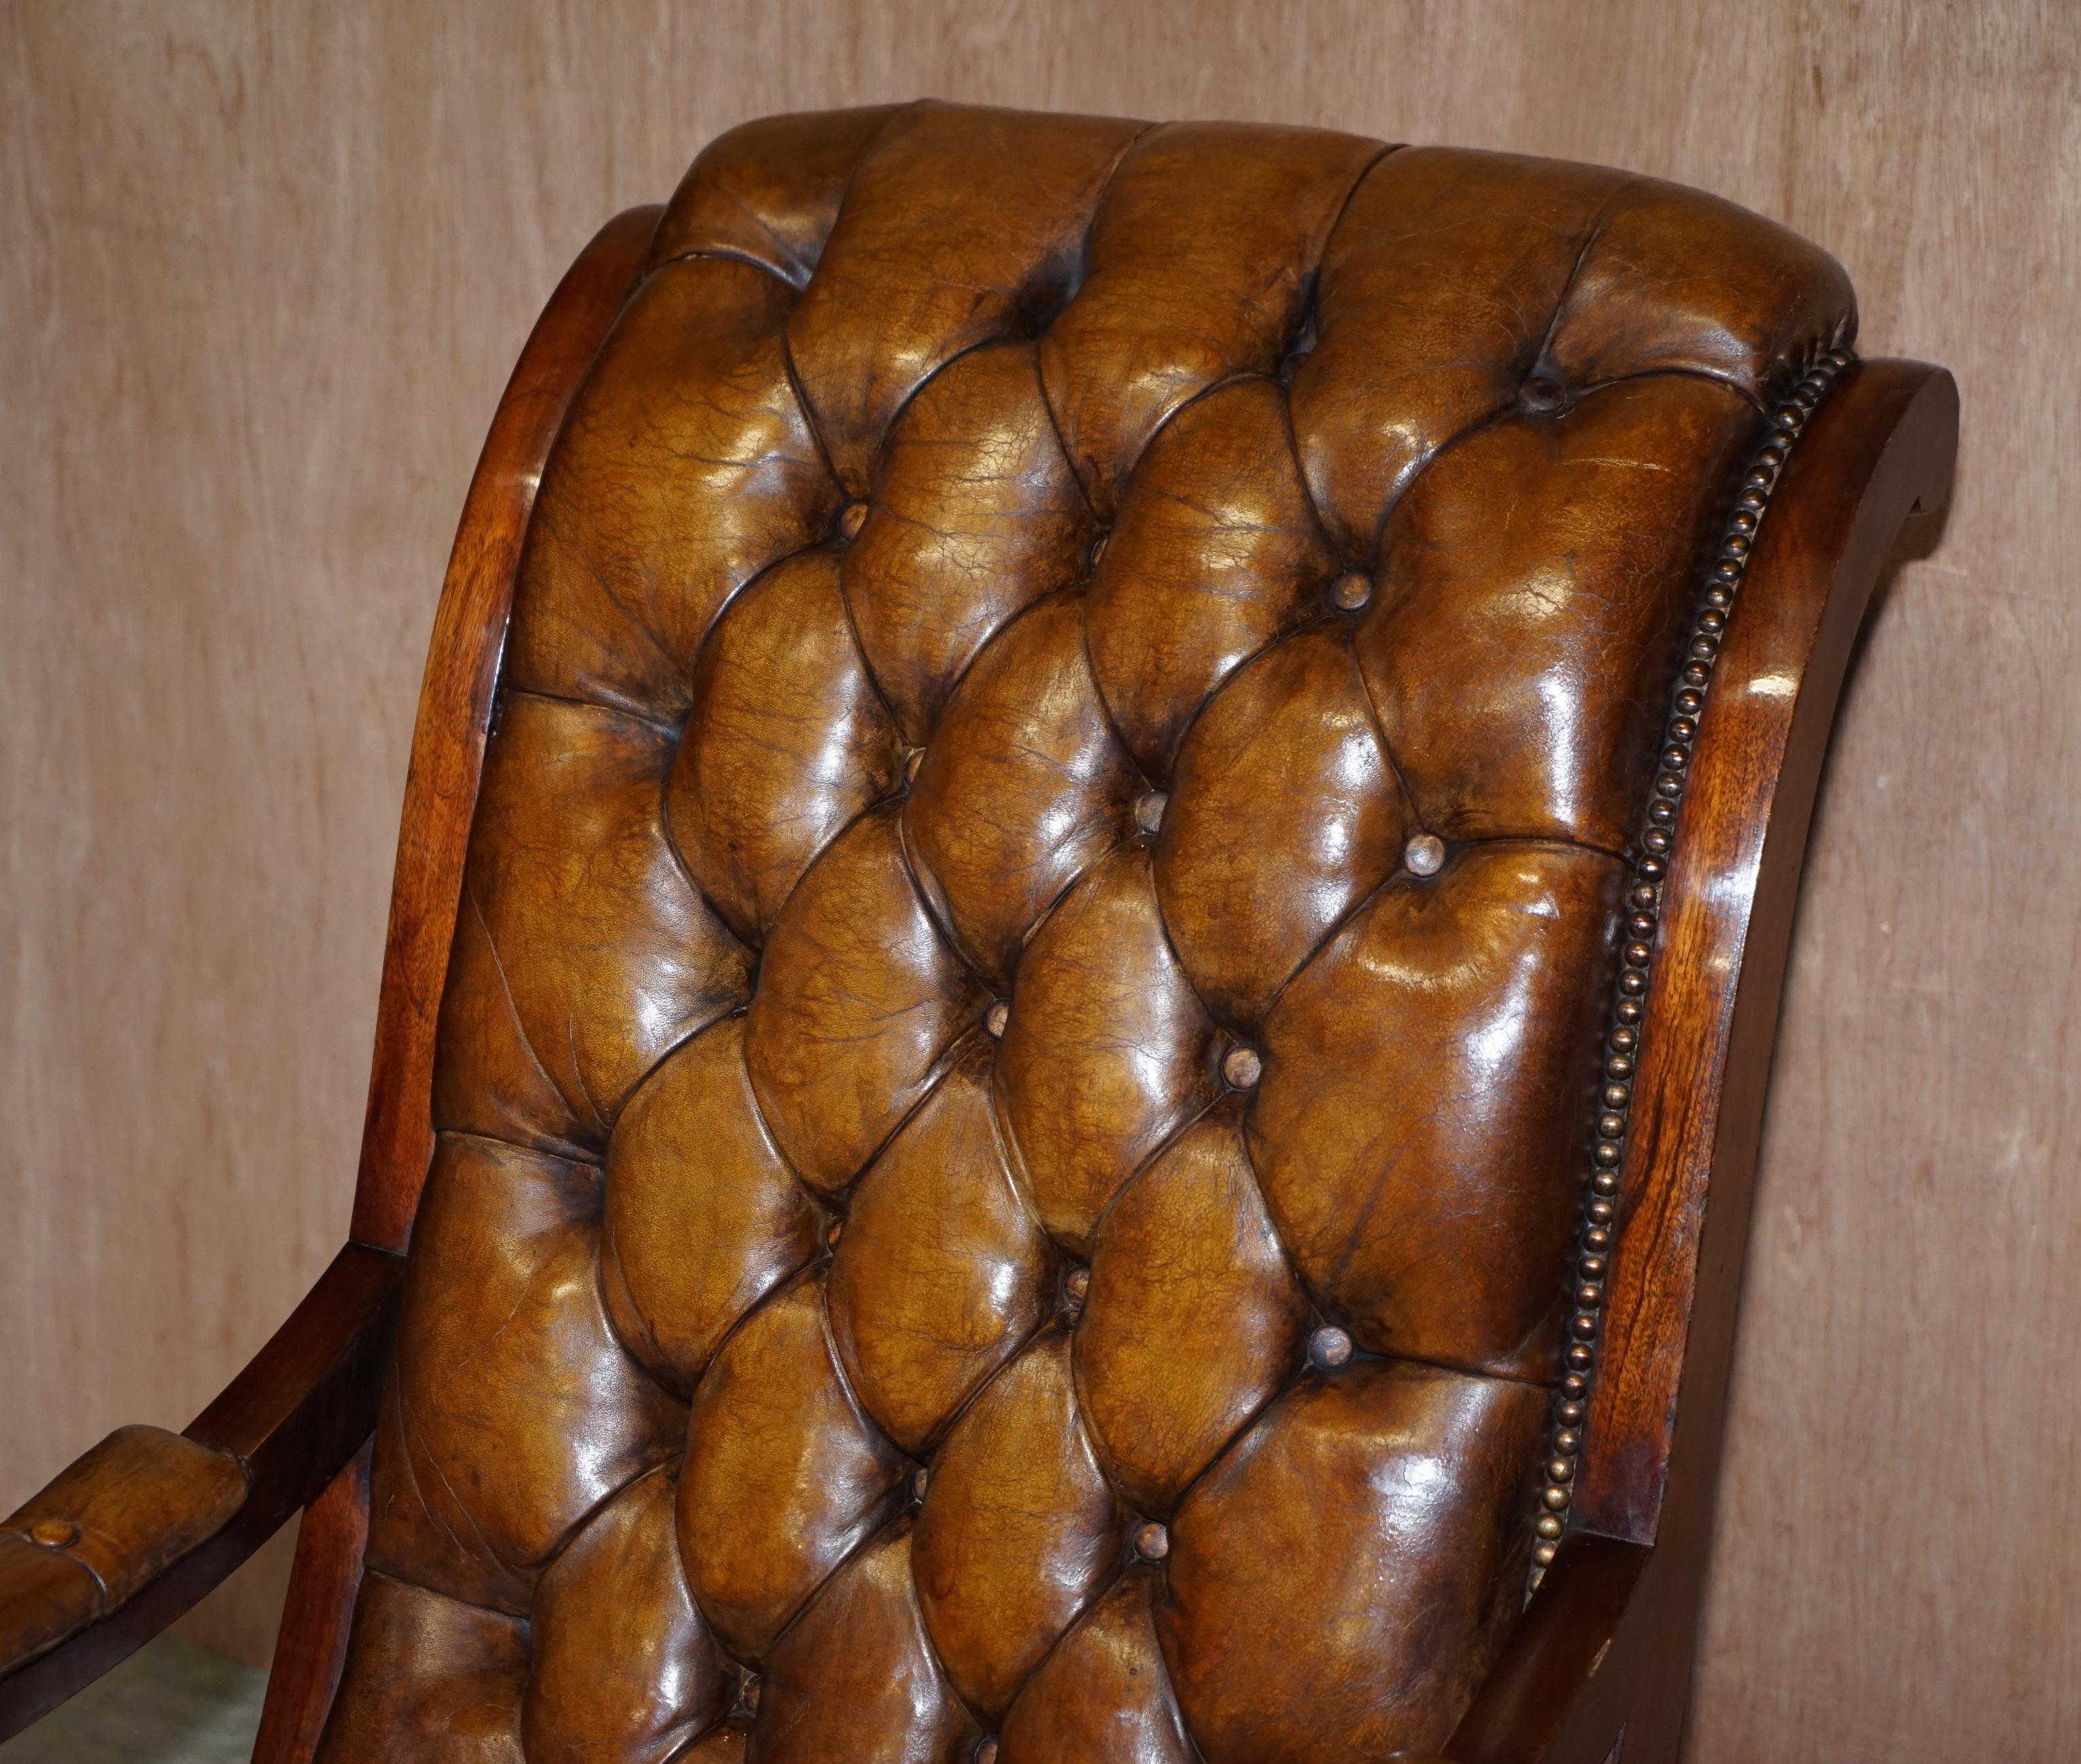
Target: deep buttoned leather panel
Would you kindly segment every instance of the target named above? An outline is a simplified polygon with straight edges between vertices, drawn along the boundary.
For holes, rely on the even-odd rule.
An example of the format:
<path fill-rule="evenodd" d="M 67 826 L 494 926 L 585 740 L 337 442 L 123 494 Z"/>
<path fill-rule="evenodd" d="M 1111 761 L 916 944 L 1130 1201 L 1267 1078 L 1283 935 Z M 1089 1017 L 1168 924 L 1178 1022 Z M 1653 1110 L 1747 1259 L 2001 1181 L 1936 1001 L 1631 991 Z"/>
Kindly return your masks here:
<path fill-rule="evenodd" d="M 1516 1612 L 1623 872 L 1697 570 L 1771 393 L 1852 322 L 1842 272 L 1803 242 L 1713 200 L 1604 170 L 1293 130 L 1028 116 L 927 104 L 750 124 L 696 162 L 548 461 L 523 561 L 442 1018 L 432 1170 L 378 1440 L 368 1581 L 324 1756 L 730 1760 L 1105 1760 L 1333 1764 L 1442 1744 Z"/>

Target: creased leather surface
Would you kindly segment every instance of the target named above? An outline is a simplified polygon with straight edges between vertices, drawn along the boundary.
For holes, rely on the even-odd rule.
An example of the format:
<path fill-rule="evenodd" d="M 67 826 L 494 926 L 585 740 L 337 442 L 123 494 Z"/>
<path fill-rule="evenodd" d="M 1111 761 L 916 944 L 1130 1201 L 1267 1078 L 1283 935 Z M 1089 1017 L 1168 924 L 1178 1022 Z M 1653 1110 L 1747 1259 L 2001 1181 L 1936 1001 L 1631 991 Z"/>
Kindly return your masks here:
<path fill-rule="evenodd" d="M 1715 200 L 1605 170 L 1287 129 L 1037 116 L 928 104 L 747 124 L 696 162 L 549 462 L 523 558 L 442 1023 L 431 1174 L 377 1451 L 369 1575 L 324 1758 L 850 1760 L 1062 1759 L 1335 1764 L 1440 1745 L 1486 1669 L 1515 1604 L 1616 922 L 1618 880 L 1696 569 L 1770 393 L 1853 322 L 1841 271 L 1804 242 Z M 1347 1364 L 1312 1367 L 1306 1343 L 1329 1325 L 1356 1344 Z M 1404 858 L 1419 834 L 1443 842 L 1436 873 Z"/>
<path fill-rule="evenodd" d="M 238 1457 L 156 1427 L 133 1424 L 117 1430 L 78 1460 L 0 1525 L 0 1673 L 11 1671 L 127 1602 L 179 1559 L 214 1536 L 242 1510 L 250 1489 L 246 1469 Z"/>

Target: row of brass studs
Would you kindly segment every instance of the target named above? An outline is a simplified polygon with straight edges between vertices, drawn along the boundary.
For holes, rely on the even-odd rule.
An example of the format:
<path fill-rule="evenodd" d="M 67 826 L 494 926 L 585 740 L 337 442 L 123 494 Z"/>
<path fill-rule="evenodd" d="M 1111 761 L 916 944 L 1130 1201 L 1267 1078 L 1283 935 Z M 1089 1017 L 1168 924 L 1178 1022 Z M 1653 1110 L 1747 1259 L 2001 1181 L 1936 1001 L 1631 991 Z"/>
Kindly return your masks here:
<path fill-rule="evenodd" d="M 1769 419 L 1769 434 L 1743 481 L 1692 630 L 1675 690 L 1627 897 L 1625 939 L 1607 1040 L 1587 1197 L 1575 1250 L 1561 1380 L 1541 1486 L 1528 1589 L 1536 1590 L 1558 1549 L 1574 1497 L 1617 1215 L 1616 1200 L 1651 963 L 1659 926 L 1660 893 L 1713 670 L 1757 531 L 1790 450 L 1835 379 L 1853 357 L 1839 348 L 1821 355 Z"/>

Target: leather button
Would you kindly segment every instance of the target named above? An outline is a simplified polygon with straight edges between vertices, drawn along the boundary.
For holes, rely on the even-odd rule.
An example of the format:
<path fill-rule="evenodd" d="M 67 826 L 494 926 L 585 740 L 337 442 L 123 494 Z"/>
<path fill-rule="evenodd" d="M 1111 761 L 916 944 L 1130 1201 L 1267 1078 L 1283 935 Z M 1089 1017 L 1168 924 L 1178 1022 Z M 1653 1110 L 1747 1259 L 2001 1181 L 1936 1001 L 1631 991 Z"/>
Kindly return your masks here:
<path fill-rule="evenodd" d="M 1333 1370 L 1347 1364 L 1353 1354 L 1353 1343 L 1348 1334 L 1342 1329 L 1331 1325 L 1326 1325 L 1314 1331 L 1309 1342 L 1308 1357 L 1310 1363 L 1321 1369 Z"/>
<path fill-rule="evenodd" d="M 1134 1532 L 1133 1544 L 1137 1553 L 1144 1559 L 1153 1562 L 1162 1560 L 1169 1554 L 1170 1541 L 1167 1527 L 1159 1522 L 1150 1521 L 1140 1525 Z"/>
<path fill-rule="evenodd" d="M 78 1527 L 69 1521 L 55 1517 L 38 1521 L 30 1527 L 27 1535 L 34 1544 L 53 1549 L 64 1548 L 76 1542 L 80 1535 Z"/>
<path fill-rule="evenodd" d="M 905 758 L 904 771 L 906 783 L 914 783 L 923 761 L 925 750 L 921 746 L 911 749 Z"/>
<path fill-rule="evenodd" d="M 1008 1023 L 1009 1006 L 1007 1001 L 998 1000 L 992 1002 L 986 1013 L 985 1025 L 986 1031 L 994 1038 L 1001 1039 Z"/>
<path fill-rule="evenodd" d="M 1230 1086 L 1238 1090 L 1249 1090 L 1258 1083 L 1262 1075 L 1262 1060 L 1255 1050 L 1245 1047 L 1237 1047 L 1226 1054 L 1222 1064 L 1223 1077 Z"/>
<path fill-rule="evenodd" d="M 1145 832 L 1154 834 L 1160 827 L 1167 802 L 1167 793 L 1152 790 L 1141 795 L 1134 806 L 1134 816 L 1137 826 Z"/>
<path fill-rule="evenodd" d="M 839 530 L 843 540 L 848 543 L 856 537 L 864 522 L 868 510 L 864 501 L 855 501 L 846 505 L 839 516 Z"/>
<path fill-rule="evenodd" d="M 1369 578 L 1360 572 L 1352 571 L 1339 577 L 1331 586 L 1330 597 L 1334 605 L 1343 611 L 1356 611 L 1368 605 L 1373 593 L 1373 583 Z"/>
<path fill-rule="evenodd" d="M 1444 842 L 1434 834 L 1420 831 L 1409 839 L 1405 848 L 1403 862 L 1410 873 L 1419 877 L 1427 877 L 1436 875 L 1442 868 L 1446 854 Z"/>
<path fill-rule="evenodd" d="M 930 1472 L 928 1468 L 921 1467 L 915 1472 L 911 1480 L 911 1491 L 914 1502 L 921 1502 L 925 1499 L 930 1484 Z"/>
<path fill-rule="evenodd" d="M 1065 1279 L 1064 1287 L 1066 1307 L 1074 1312 L 1082 1312 L 1087 1300 L 1091 1279 L 1089 1269 L 1080 1267 L 1071 1270 Z"/>
<path fill-rule="evenodd" d="M 755 1712 L 759 1706 L 761 1691 L 761 1680 L 758 1674 L 746 1674 L 741 1691 L 742 1706 L 747 1711 Z"/>
<path fill-rule="evenodd" d="M 994 1736 L 985 1737 L 978 1742 L 973 1754 L 974 1764 L 994 1764 L 998 1754 L 998 1741 Z"/>
<path fill-rule="evenodd" d="M 1520 397 L 1520 404 L 1528 410 L 1543 413 L 1558 410 L 1566 402 L 1566 388 L 1554 381 L 1543 377 L 1534 376 L 1527 379 L 1521 385 Z"/>

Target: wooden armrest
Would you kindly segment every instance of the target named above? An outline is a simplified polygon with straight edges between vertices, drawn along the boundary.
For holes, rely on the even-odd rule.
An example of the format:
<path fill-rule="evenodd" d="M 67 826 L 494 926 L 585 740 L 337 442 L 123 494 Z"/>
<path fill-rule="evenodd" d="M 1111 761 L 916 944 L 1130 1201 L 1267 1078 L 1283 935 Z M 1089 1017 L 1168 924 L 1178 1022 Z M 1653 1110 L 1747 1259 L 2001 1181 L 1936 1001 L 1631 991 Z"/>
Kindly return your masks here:
<path fill-rule="evenodd" d="M 1646 1546 L 1593 1534 L 1577 1534 L 1567 1539 L 1445 1751 L 1452 1764 L 1602 1764 L 1616 1745 L 1625 1720 L 1626 1691 L 1638 1666 L 1640 1649 L 1626 1643 L 1643 1628 L 1646 1599 L 1637 1594 L 1655 1552 Z"/>
<path fill-rule="evenodd" d="M 249 1494 L 246 1472 L 237 1457 L 155 1427 L 133 1426 L 120 1429 L 82 1456 L 0 1527 L 0 1673 L 19 1668 L 121 1605 L 176 1560 L 221 1530 L 242 1508 Z"/>
<path fill-rule="evenodd" d="M 315 1497 L 374 1429 L 382 1375 L 395 1332 L 403 1268 L 402 1257 L 354 1242 L 342 1250 L 275 1335 L 182 1435 L 144 1426 L 121 1428 L 61 1473 L 0 1527 L 0 1741 L 17 1732 L 148 1640 L 233 1571 L 290 1516 Z"/>

